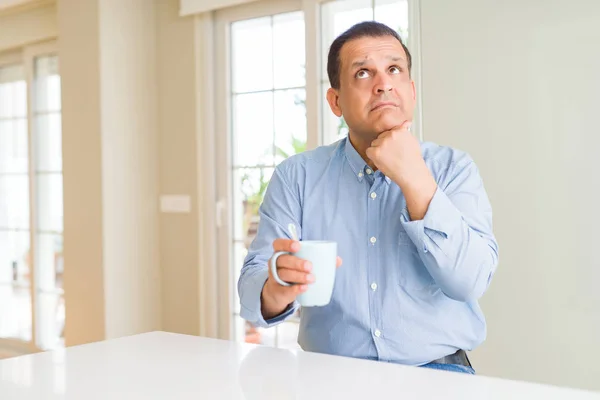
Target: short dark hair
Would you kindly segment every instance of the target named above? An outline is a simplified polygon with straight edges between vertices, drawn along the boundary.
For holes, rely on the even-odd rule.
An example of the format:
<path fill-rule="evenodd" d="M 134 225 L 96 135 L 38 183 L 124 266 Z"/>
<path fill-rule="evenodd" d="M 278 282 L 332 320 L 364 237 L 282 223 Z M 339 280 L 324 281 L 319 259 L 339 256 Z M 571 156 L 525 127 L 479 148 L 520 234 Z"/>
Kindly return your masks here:
<path fill-rule="evenodd" d="M 331 45 L 329 50 L 327 64 L 327 71 L 330 84 L 332 88 L 339 89 L 340 85 L 340 69 L 341 63 L 340 56 L 340 52 L 344 44 L 352 40 L 367 37 L 379 37 L 390 36 L 396 38 L 402 46 L 407 56 L 408 70 L 410 75 L 412 64 L 411 54 L 396 31 L 384 24 L 374 21 L 366 21 L 355 24 L 336 38 Z"/>

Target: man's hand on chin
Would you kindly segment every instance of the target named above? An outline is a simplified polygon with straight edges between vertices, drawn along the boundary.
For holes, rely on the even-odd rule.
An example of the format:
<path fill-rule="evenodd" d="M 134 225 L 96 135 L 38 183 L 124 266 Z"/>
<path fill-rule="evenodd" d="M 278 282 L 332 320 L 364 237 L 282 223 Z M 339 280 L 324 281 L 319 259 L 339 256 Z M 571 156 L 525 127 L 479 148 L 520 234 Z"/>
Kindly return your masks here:
<path fill-rule="evenodd" d="M 409 130 L 411 121 L 405 121 L 402 125 L 383 132 L 374 140 L 366 151 L 366 155 L 381 172 L 392 180 L 401 188 L 406 200 L 409 213 L 412 220 L 421 220 L 427 211 L 430 202 L 437 188 L 437 184 L 425 162 L 422 156 L 420 144 L 416 137 Z"/>

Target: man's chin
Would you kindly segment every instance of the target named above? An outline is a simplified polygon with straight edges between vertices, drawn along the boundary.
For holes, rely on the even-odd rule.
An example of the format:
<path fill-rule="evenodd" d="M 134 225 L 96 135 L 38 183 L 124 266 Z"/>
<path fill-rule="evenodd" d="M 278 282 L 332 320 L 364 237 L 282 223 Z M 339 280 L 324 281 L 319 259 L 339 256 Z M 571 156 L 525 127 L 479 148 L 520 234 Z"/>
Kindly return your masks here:
<path fill-rule="evenodd" d="M 393 116 L 388 117 L 384 115 L 375 125 L 375 131 L 379 134 L 393 129 L 398 127 L 402 125 L 407 120 L 404 118 L 400 118 Z"/>

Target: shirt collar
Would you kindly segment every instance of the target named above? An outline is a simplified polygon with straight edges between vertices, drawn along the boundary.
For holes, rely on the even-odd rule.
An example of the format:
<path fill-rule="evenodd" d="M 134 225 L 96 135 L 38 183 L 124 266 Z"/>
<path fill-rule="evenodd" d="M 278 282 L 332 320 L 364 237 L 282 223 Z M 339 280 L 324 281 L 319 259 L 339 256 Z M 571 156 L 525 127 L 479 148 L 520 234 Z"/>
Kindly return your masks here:
<path fill-rule="evenodd" d="M 360 183 L 362 181 L 366 173 L 366 169 L 370 168 L 363 159 L 354 147 L 350 141 L 349 137 L 346 137 L 345 150 L 345 154 L 349 164 L 354 174 Z M 390 178 L 382 174 L 381 171 L 378 171 L 374 174 L 380 174 L 384 176 L 386 183 L 390 183 Z"/>

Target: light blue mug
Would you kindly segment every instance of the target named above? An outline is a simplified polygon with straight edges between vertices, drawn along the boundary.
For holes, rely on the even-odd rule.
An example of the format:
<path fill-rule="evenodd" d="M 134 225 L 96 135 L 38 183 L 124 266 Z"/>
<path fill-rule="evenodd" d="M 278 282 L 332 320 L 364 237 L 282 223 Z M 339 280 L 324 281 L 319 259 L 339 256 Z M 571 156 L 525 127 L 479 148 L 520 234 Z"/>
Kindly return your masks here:
<path fill-rule="evenodd" d="M 301 248 L 297 253 L 281 252 L 275 253 L 271 259 L 270 266 L 273 277 L 281 286 L 291 286 L 292 284 L 284 281 L 278 276 L 276 263 L 279 256 L 284 255 L 292 255 L 312 263 L 312 273 L 315 277 L 315 281 L 308 285 L 308 289 L 297 297 L 297 300 L 302 307 L 319 306 L 323 306 L 328 304 L 331 298 L 333 290 L 336 272 L 337 254 L 337 243 L 330 241 L 300 241 Z"/>

